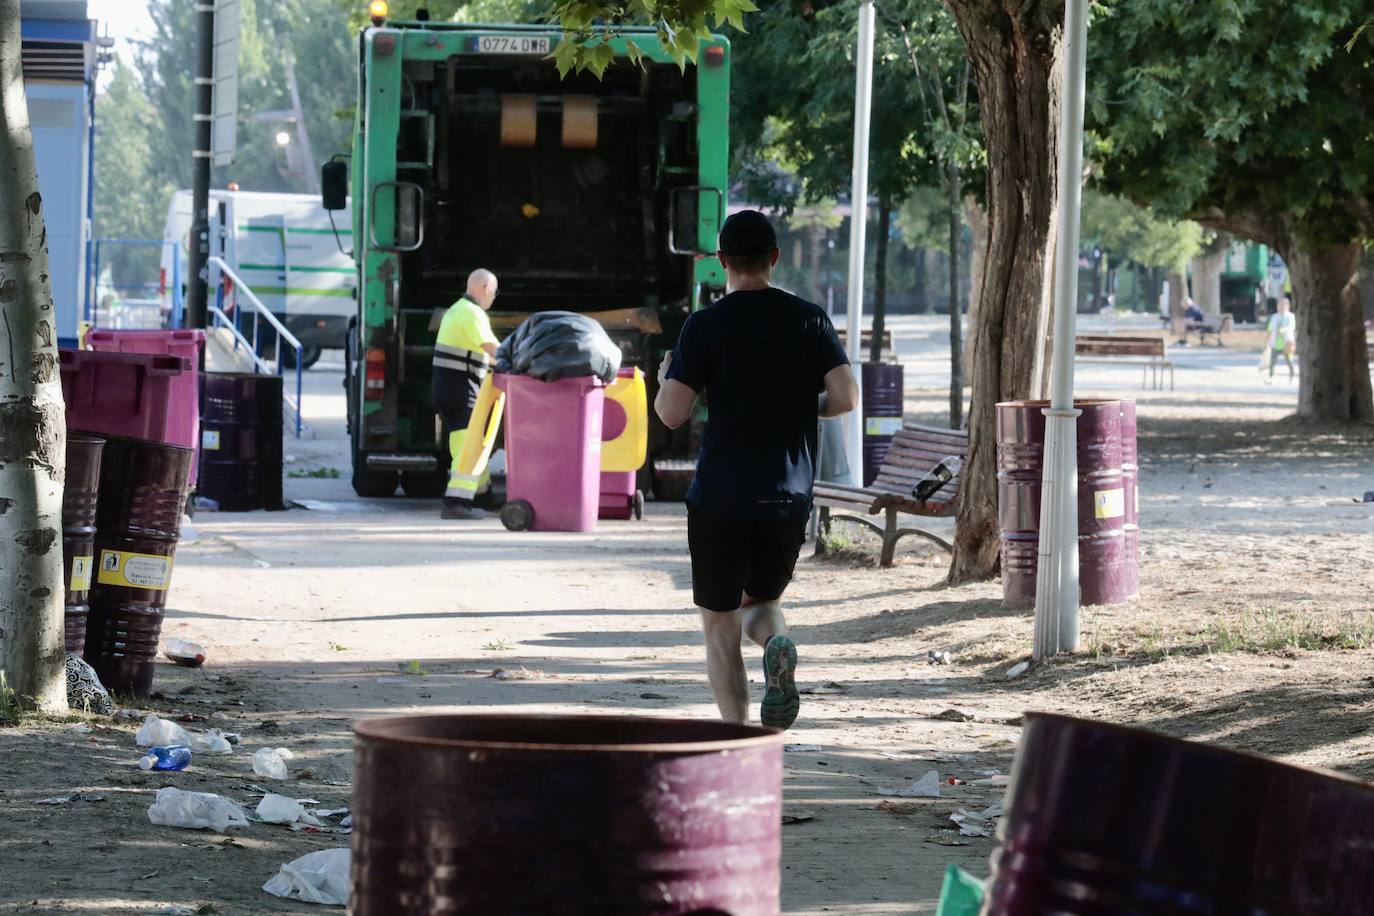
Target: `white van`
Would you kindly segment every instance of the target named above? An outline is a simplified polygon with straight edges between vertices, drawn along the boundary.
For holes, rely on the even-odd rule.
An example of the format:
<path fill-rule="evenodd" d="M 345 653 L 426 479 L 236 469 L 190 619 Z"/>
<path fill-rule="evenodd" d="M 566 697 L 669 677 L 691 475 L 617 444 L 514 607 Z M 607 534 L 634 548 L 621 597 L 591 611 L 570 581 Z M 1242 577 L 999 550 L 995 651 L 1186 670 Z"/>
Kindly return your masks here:
<path fill-rule="evenodd" d="M 357 266 L 352 259 L 351 215 L 348 209 L 331 214 L 322 208 L 319 195 L 212 190 L 210 194 L 211 256 L 220 256 L 302 343 L 306 368 L 317 360 L 322 349 L 343 348 L 349 318 L 356 313 Z M 161 267 L 163 310 L 172 309 L 173 279 L 178 278 L 183 296 L 188 272 L 191 191 L 183 190 L 173 193 L 163 237 L 177 244 L 164 247 Z M 170 263 L 174 251 L 180 264 Z"/>

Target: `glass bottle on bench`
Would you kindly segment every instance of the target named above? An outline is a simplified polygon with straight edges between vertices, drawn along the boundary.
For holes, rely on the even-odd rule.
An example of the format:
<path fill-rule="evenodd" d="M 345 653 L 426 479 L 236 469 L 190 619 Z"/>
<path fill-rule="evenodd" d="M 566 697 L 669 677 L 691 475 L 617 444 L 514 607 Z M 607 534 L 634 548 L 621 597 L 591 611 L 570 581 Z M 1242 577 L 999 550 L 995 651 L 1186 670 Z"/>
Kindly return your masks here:
<path fill-rule="evenodd" d="M 950 456 L 943 459 L 912 488 L 912 495 L 919 501 L 927 501 L 959 473 L 963 461 L 957 456 Z"/>

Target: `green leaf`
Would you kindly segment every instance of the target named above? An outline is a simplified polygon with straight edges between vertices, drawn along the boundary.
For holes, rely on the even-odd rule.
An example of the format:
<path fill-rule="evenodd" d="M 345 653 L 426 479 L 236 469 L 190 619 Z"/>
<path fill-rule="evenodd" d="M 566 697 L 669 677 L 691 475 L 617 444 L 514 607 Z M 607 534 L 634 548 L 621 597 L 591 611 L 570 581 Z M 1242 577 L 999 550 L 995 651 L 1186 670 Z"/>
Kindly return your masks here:
<path fill-rule="evenodd" d="M 576 67 L 578 60 L 578 46 L 570 36 L 565 35 L 555 49 L 552 55 L 561 78 L 565 78 Z"/>

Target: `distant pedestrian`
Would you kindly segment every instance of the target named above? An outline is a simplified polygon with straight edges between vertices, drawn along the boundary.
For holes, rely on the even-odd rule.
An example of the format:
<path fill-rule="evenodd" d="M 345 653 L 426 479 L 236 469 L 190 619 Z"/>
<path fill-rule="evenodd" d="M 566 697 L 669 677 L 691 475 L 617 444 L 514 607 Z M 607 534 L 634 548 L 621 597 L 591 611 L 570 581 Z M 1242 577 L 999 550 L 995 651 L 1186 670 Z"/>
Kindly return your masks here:
<path fill-rule="evenodd" d="M 1295 372 L 1293 359 L 1296 348 L 1296 325 L 1289 298 L 1285 296 L 1279 300 L 1276 313 L 1270 316 L 1267 326 L 1266 350 L 1261 365 L 1261 372 L 1267 367 L 1266 383 L 1271 385 L 1278 357 L 1282 355 L 1288 367 L 1290 382 L 1295 378 Z"/>
<path fill-rule="evenodd" d="M 678 428 L 691 417 L 698 395 L 710 406 L 696 474 L 688 494 L 688 534 L 695 603 L 700 607 L 705 635 L 708 677 L 723 719 L 746 722 L 749 697 L 746 670 L 741 651 L 742 633 L 762 648 L 766 687 L 759 718 L 766 727 L 788 728 L 797 718 L 799 699 L 794 673 L 798 656 L 778 602 L 792 577 L 811 508 L 818 420 L 853 411 L 859 390 L 832 323 L 822 308 L 771 286 L 771 273 L 780 256 L 774 229 L 763 213 L 743 210 L 727 219 L 719 235 L 719 258 L 727 272 L 728 294 L 715 304 L 690 316 L 660 369 L 655 411 L 669 428 Z"/>

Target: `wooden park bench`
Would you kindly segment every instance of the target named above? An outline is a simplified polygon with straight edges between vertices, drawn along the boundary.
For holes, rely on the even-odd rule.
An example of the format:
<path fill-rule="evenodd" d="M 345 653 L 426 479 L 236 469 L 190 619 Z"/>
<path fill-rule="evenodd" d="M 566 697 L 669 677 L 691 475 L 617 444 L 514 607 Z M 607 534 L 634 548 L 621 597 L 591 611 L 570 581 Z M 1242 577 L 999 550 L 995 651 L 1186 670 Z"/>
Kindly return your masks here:
<path fill-rule="evenodd" d="M 923 537 L 950 551 L 953 545 L 936 534 L 919 528 L 898 528 L 899 516 L 950 517 L 956 514 L 962 475 L 957 475 L 926 501 L 917 500 L 912 494 L 913 487 L 945 457 L 956 456 L 967 462 L 968 432 L 906 423 L 894 437 L 876 479 L 870 486 L 861 488 L 821 482 L 814 485 L 814 502 L 820 513 L 820 530 L 828 536 L 832 520 L 844 520 L 864 525 L 882 536 L 881 566 L 890 567 L 893 563 L 897 541 L 909 534 Z M 885 522 L 881 526 L 867 517 L 885 514 Z M 816 554 L 824 553 L 822 538 L 817 537 Z M 832 510 L 840 510 L 842 514 L 832 514 Z"/>
<path fill-rule="evenodd" d="M 1152 380 L 1151 388 L 1162 389 L 1164 371 L 1168 370 L 1171 391 L 1174 387 L 1173 362 L 1167 358 L 1164 338 L 1147 337 L 1089 335 L 1077 335 L 1075 343 L 1075 361 L 1081 363 L 1115 364 L 1132 363 L 1142 365 L 1142 388 L 1146 387 L 1147 379 Z"/>
<path fill-rule="evenodd" d="M 882 337 L 882 352 L 885 357 L 895 357 L 895 353 L 892 333 L 890 329 L 885 328 Z M 872 329 L 864 329 L 861 333 L 861 346 L 864 354 L 868 354 L 872 348 L 873 334 Z M 842 343 L 847 347 L 847 338 L 845 330 L 839 330 L 838 335 Z"/>
<path fill-rule="evenodd" d="M 1184 336 L 1185 342 L 1189 334 L 1197 334 L 1199 345 L 1206 345 L 1208 337 L 1212 338 L 1217 346 L 1224 346 L 1222 335 L 1233 328 L 1233 316 L 1229 313 L 1206 314 L 1202 321 L 1191 321 L 1187 323 Z"/>

